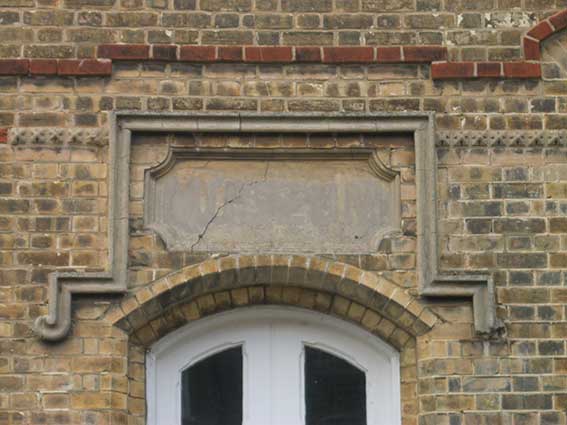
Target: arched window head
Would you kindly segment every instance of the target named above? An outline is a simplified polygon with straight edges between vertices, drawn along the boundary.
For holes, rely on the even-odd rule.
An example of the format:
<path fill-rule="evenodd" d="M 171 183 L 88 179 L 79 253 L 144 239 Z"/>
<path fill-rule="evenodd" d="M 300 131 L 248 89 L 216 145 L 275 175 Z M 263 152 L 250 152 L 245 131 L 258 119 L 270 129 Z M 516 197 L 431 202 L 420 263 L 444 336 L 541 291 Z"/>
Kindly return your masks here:
<path fill-rule="evenodd" d="M 193 323 L 172 333 L 154 345 L 148 353 L 147 371 L 148 385 L 148 425 L 400 425 L 400 394 L 398 353 L 379 339 L 353 325 L 326 315 L 293 308 L 255 307 L 221 314 Z"/>

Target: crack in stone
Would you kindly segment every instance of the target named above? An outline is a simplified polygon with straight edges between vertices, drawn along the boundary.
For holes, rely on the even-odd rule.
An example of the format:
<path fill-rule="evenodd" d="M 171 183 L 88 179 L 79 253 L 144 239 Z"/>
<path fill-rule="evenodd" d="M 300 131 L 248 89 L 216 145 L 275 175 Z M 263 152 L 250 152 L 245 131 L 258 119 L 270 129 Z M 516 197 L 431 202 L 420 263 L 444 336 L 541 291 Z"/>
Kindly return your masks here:
<path fill-rule="evenodd" d="M 264 175 L 262 180 L 254 180 L 254 181 L 242 184 L 235 196 L 225 202 L 217 208 L 215 212 L 211 218 L 206 224 L 202 231 L 198 236 L 196 241 L 192 244 L 190 248 L 190 252 L 192 253 L 196 247 L 201 241 L 205 236 L 209 228 L 213 223 L 219 215 L 224 208 L 238 200 L 241 196 L 243 191 L 247 188 L 253 186 L 257 184 L 266 182 L 268 174 L 270 162 L 267 160 Z"/>

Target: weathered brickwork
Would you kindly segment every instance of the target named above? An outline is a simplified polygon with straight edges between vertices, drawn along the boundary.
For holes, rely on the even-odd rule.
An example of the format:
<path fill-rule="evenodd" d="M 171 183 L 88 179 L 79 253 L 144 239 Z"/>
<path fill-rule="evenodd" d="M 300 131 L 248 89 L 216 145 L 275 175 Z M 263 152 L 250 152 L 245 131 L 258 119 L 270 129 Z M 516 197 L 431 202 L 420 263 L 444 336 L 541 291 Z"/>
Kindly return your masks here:
<path fill-rule="evenodd" d="M 567 7 L 564 0 L 334 0 L 0 0 L 0 59 L 24 59 L 0 77 L 0 424 L 145 424 L 145 347 L 178 326 L 219 311 L 251 304 L 285 304 L 317 309 L 355 322 L 401 349 L 403 425 L 567 425 L 567 148 L 563 135 L 542 144 L 537 137 L 567 130 L 567 33 L 559 31 L 550 37 L 546 19 Z M 261 286 L 241 282 L 241 287 L 206 287 L 194 298 L 170 306 L 173 284 L 166 276 L 177 276 L 178 283 L 198 281 L 205 273 L 222 275 L 221 265 L 204 253 L 168 252 L 157 236 L 142 227 L 143 170 L 163 160 L 169 143 L 206 147 L 339 149 L 363 146 L 378 148 L 401 175 L 402 234 L 385 240 L 373 255 L 353 256 L 318 253 L 317 260 L 388 282 L 389 298 L 408 308 L 377 311 L 349 294 L 331 294 L 315 285 Z M 437 131 L 454 137 L 440 138 L 437 149 L 440 269 L 450 272 L 490 273 L 495 282 L 501 331 L 488 337 L 475 334 L 470 302 L 420 299 L 416 279 L 416 195 L 414 150 L 406 140 L 353 135 L 332 137 L 223 135 L 188 137 L 177 134 L 135 135 L 131 163 L 128 295 L 124 297 L 86 296 L 74 300 L 72 335 L 58 343 L 42 343 L 31 330 L 33 320 L 47 311 L 47 278 L 54 271 L 103 271 L 108 268 L 109 112 L 126 110 L 159 113 L 373 113 L 411 111 L 434 111 Z M 382 46 L 444 46 L 450 64 L 405 63 L 367 63 L 303 63 L 261 63 L 270 50 L 251 51 L 251 64 L 239 46 L 277 46 L 303 47 L 305 62 L 325 62 L 321 52 L 309 47 Z M 502 62 L 536 60 L 526 56 L 525 36 L 541 43 L 541 78 L 520 79 L 525 69 L 511 69 L 507 80 Z M 207 48 L 198 61 L 178 61 L 183 51 L 195 53 L 194 46 L 216 46 L 214 53 L 233 63 L 207 63 Z M 141 45 L 108 62 L 100 55 L 101 45 L 124 43 Z M 259 257 L 238 268 L 258 270 L 274 260 Z M 434 72 L 450 73 L 451 80 L 433 81 Z M 359 62 L 368 62 L 367 50 L 354 50 Z M 511 135 L 505 143 L 490 137 L 494 133 Z M 141 320 L 145 313 L 157 315 L 148 323 Z M 481 62 L 498 62 L 498 70 Z M 65 61 L 98 58 L 98 62 Z M 566 26 L 555 18 L 555 28 Z"/>

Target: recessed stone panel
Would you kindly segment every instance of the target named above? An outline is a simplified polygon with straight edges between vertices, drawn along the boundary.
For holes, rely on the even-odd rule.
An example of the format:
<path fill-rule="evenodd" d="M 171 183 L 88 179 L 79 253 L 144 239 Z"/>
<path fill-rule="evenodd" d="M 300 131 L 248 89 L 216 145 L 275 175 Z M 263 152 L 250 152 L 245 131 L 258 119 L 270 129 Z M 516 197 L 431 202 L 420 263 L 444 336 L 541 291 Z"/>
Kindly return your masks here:
<path fill-rule="evenodd" d="M 395 172 L 386 168 L 372 151 L 320 154 L 315 152 L 248 153 L 244 155 L 237 153 L 198 152 L 175 148 L 165 163 L 148 172 L 146 177 L 145 216 L 146 225 L 159 233 L 169 250 L 258 253 L 374 253 L 384 235 L 399 229 L 399 183 Z"/>

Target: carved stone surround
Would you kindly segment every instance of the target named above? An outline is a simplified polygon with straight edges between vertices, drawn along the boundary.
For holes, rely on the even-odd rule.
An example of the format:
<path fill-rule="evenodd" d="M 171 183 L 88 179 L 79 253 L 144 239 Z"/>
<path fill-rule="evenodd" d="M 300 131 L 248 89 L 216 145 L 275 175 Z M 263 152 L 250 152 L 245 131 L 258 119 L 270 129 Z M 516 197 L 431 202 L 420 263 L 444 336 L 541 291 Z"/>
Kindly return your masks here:
<path fill-rule="evenodd" d="M 239 114 L 207 115 L 148 114 L 134 113 L 114 113 L 111 117 L 110 139 L 109 211 L 110 270 L 105 273 L 52 273 L 49 278 L 49 307 L 47 315 L 39 317 L 35 323 L 35 330 L 39 337 L 48 340 L 60 340 L 68 334 L 71 326 L 71 303 L 73 294 L 121 294 L 127 291 L 127 254 L 129 234 L 128 224 L 130 147 L 132 132 L 241 133 L 253 134 L 280 133 L 350 133 L 368 134 L 391 133 L 412 133 L 414 137 L 416 160 L 418 261 L 417 267 L 420 295 L 428 297 L 469 297 L 473 299 L 475 328 L 480 333 L 489 333 L 499 327 L 495 312 L 494 286 L 490 275 L 442 275 L 438 269 L 437 223 L 436 206 L 436 168 L 434 115 L 426 113 L 400 113 L 394 114 L 317 116 L 313 115 L 243 115 Z"/>
<path fill-rule="evenodd" d="M 399 172 L 386 166 L 377 150 L 360 148 L 335 150 L 307 149 L 196 149 L 190 146 L 170 145 L 167 156 L 161 164 L 146 170 L 144 189 L 144 227 L 155 231 L 165 243 L 168 251 L 215 252 L 242 254 L 249 253 L 266 254 L 331 252 L 335 254 L 370 254 L 376 252 L 384 236 L 401 232 L 401 209 Z"/>

